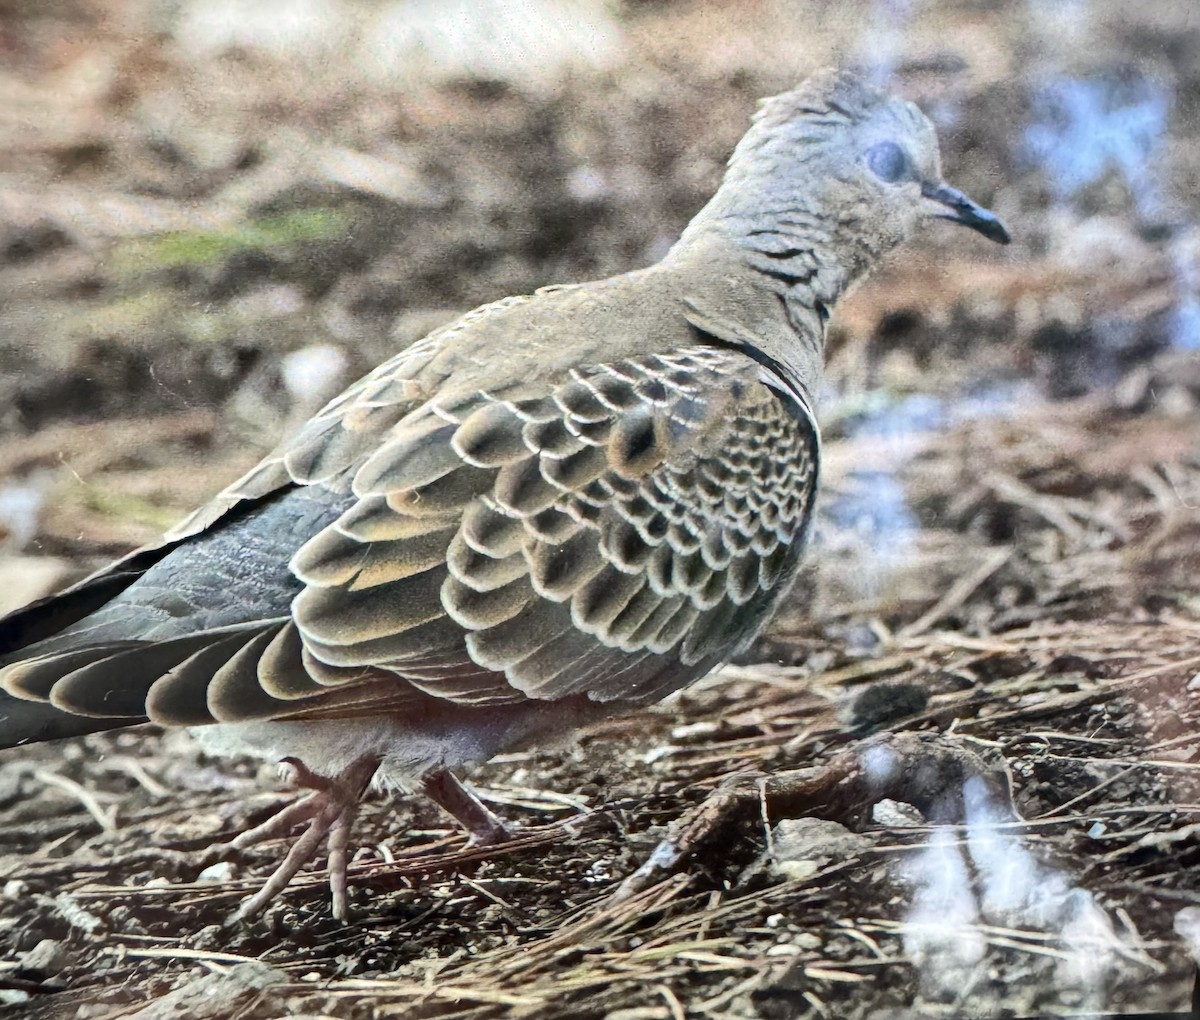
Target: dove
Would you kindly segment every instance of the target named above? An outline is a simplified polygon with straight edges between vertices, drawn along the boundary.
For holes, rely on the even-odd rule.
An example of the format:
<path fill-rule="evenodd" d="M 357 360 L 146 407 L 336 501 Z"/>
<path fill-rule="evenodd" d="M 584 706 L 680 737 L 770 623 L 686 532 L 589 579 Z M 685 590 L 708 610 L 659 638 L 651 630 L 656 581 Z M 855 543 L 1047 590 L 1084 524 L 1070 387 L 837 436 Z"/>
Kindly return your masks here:
<path fill-rule="evenodd" d="M 714 194 L 659 263 L 606 280 L 548 287 L 479 307 L 392 357 L 334 399 L 249 472 L 161 539 L 60 593 L 0 619 L 0 747 L 10 747 L 143 723 L 190 728 L 212 753 L 250 754 L 287 763 L 305 795 L 232 842 L 235 849 L 302 830 L 273 874 L 239 909 L 241 918 L 260 912 L 326 844 L 333 914 L 348 917 L 347 859 L 358 802 L 372 780 L 430 796 L 483 845 L 506 837 L 506 826 L 457 777 L 454 769 L 514 749 L 552 746 L 581 725 L 652 703 L 702 677 L 755 638 L 799 577 L 819 484 L 820 442 L 816 411 L 828 319 L 837 299 L 928 220 L 946 218 L 1001 244 L 1010 239 L 1000 219 L 943 181 L 936 129 L 914 104 L 878 91 L 852 72 L 824 69 L 790 91 L 763 101 Z"/>

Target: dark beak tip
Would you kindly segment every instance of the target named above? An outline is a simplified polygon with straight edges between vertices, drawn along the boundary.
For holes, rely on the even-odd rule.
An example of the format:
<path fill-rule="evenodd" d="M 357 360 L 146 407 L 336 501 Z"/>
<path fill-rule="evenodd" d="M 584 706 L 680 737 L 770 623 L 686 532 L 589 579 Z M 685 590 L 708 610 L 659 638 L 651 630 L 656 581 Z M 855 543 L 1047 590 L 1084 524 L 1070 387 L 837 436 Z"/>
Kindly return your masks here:
<path fill-rule="evenodd" d="M 922 194 L 944 206 L 947 211 L 938 215 L 974 230 L 990 240 L 1003 245 L 1010 244 L 1011 236 L 1003 223 L 995 214 L 976 203 L 962 192 L 942 182 L 934 183 L 926 182 L 922 187 Z"/>
<path fill-rule="evenodd" d="M 992 214 L 992 219 L 990 223 L 977 225 L 974 228 L 987 238 L 1001 245 L 1008 245 L 1011 241 L 1011 235 L 1003 222 Z"/>

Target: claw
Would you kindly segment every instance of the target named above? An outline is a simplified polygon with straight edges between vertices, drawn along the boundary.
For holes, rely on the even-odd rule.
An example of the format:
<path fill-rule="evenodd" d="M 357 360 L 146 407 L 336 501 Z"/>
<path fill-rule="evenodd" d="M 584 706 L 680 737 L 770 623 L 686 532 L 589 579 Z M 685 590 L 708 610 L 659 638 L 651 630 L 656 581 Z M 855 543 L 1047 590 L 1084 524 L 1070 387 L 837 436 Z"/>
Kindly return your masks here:
<path fill-rule="evenodd" d="M 295 825 L 308 820 L 308 826 L 281 863 L 256 894 L 244 901 L 229 919 L 231 923 L 254 917 L 288 885 L 301 868 L 315 857 L 323 840 L 329 839 L 328 866 L 333 916 L 343 922 L 348 919 L 347 870 L 349 836 L 362 794 L 381 763 L 377 756 L 366 756 L 355 761 L 340 774 L 330 778 L 317 775 L 296 759 L 283 759 L 292 768 L 298 784 L 314 791 L 307 796 L 284 808 L 261 824 L 241 834 L 228 844 L 229 849 L 241 850 L 263 841 L 286 836 Z"/>

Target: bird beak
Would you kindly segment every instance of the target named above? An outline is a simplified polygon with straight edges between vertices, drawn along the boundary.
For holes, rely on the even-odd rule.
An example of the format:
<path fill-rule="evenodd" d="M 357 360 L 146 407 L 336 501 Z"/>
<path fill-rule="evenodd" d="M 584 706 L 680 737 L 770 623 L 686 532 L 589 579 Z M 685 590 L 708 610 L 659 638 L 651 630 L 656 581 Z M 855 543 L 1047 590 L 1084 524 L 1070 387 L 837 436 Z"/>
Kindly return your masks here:
<path fill-rule="evenodd" d="M 1009 244 L 1010 236 L 1002 221 L 994 214 L 976 203 L 960 191 L 942 182 L 933 183 L 926 181 L 921 186 L 922 195 L 946 209 L 932 214 L 956 222 L 975 230 L 987 238 L 1001 244 Z"/>

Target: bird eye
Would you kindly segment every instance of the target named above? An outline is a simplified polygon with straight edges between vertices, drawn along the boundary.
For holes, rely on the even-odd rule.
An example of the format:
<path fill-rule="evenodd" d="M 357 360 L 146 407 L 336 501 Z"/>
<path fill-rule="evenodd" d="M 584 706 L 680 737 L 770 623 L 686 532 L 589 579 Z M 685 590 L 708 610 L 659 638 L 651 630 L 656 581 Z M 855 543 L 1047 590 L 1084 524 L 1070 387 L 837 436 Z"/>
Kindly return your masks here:
<path fill-rule="evenodd" d="M 884 141 L 874 145 L 866 152 L 866 163 L 873 174 L 886 183 L 895 183 L 908 176 L 909 160 L 903 149 L 894 142 Z"/>

